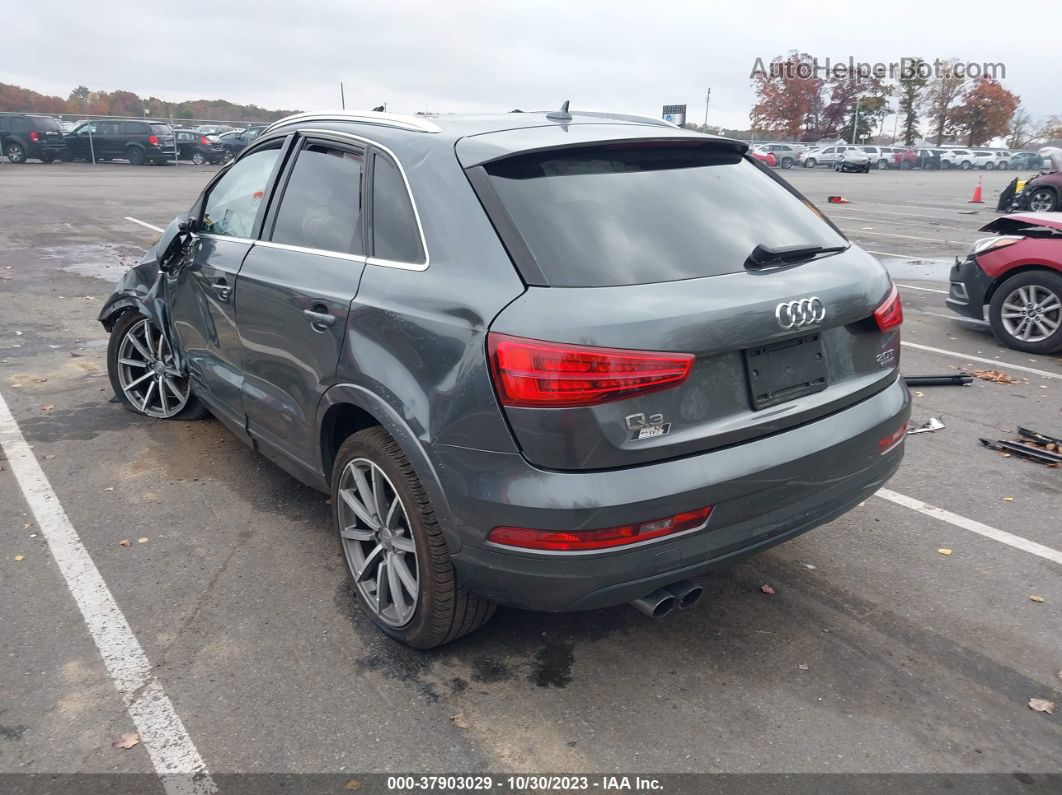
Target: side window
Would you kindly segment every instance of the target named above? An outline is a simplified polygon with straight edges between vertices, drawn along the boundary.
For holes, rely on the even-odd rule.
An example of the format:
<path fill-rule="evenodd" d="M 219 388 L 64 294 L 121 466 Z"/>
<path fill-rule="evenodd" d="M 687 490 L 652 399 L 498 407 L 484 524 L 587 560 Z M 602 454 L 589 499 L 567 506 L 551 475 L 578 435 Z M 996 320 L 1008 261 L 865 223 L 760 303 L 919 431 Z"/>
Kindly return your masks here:
<path fill-rule="evenodd" d="M 279 146 L 256 151 L 236 162 L 212 188 L 206 199 L 201 227 L 204 233 L 245 238 L 250 237 L 258 210 L 261 204 L 268 181 L 279 154 Z"/>
<path fill-rule="evenodd" d="M 29 132 L 30 126 L 27 119 L 23 118 L 12 118 L 10 121 L 10 130 L 13 132 Z"/>
<path fill-rule="evenodd" d="M 138 135 L 143 133 L 142 125 L 135 122 L 121 122 L 119 125 L 119 133 L 123 135 Z"/>
<path fill-rule="evenodd" d="M 392 261 L 418 264 L 424 262 L 424 254 L 422 250 L 419 229 L 409 194 L 399 169 L 391 159 L 379 154 L 373 154 L 372 217 L 373 257 Z"/>
<path fill-rule="evenodd" d="M 118 124 L 115 122 L 100 122 L 97 126 L 95 134 L 103 136 L 112 135 L 118 135 Z"/>
<path fill-rule="evenodd" d="M 95 122 L 90 122 L 78 128 L 77 133 L 80 136 L 88 136 L 97 134 L 97 126 Z"/>
<path fill-rule="evenodd" d="M 283 193 L 271 238 L 273 242 L 347 254 L 364 254 L 361 228 L 361 193 L 365 154 L 325 144 L 309 143 L 299 153 Z"/>

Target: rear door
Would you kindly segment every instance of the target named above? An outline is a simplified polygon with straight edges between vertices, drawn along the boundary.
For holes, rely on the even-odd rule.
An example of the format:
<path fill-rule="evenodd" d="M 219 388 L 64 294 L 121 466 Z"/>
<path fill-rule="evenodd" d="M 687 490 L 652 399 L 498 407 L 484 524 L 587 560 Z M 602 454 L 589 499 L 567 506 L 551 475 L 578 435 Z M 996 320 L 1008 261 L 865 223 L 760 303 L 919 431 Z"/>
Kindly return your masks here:
<path fill-rule="evenodd" d="M 501 405 L 524 456 L 539 466 L 566 470 L 611 468 L 669 458 L 738 443 L 828 415 L 887 387 L 897 376 L 899 333 L 880 329 L 873 315 L 891 293 L 889 276 L 874 258 L 854 247 L 805 200 L 775 176 L 745 160 L 731 141 L 634 141 L 531 152 L 492 160 L 469 169 L 470 178 L 530 287 L 502 311 L 491 326 L 491 363 Z M 766 249 L 781 257 L 794 246 L 824 250 L 764 265 Z M 843 433 L 843 429 L 824 427 L 823 433 Z"/>
<path fill-rule="evenodd" d="M 350 305 L 358 289 L 366 258 L 365 209 L 366 149 L 336 138 L 305 138 L 300 141 L 294 160 L 287 166 L 265 224 L 262 241 L 253 247 L 244 263 L 236 293 L 236 320 L 241 341 L 244 377 L 242 391 L 250 434 L 305 469 L 319 470 L 315 413 L 321 394 L 334 383 Z"/>
<path fill-rule="evenodd" d="M 122 145 L 119 122 L 111 121 L 101 121 L 96 124 L 95 132 L 92 139 L 92 143 L 97 159 L 102 156 L 108 158 L 124 156 L 124 149 Z"/>
<path fill-rule="evenodd" d="M 171 318 L 197 392 L 207 401 L 213 411 L 231 424 L 242 428 L 246 424 L 241 395 L 243 380 L 241 347 L 236 330 L 234 295 L 238 274 L 264 217 L 264 201 L 281 159 L 283 141 L 277 139 L 246 155 L 223 172 L 208 188 L 201 202 L 199 229 L 186 254 L 186 262 L 170 278 Z"/>

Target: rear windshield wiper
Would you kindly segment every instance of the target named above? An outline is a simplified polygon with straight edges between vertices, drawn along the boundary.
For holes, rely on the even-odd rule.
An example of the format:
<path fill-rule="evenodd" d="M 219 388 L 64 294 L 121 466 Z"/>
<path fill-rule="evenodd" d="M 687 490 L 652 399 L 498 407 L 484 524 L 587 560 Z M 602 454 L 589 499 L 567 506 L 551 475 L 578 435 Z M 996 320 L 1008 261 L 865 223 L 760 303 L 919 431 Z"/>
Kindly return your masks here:
<path fill-rule="evenodd" d="M 799 245 L 774 247 L 759 244 L 753 250 L 745 262 L 745 268 L 751 270 L 758 270 L 775 267 L 780 267 L 810 260 L 822 254 L 838 253 L 846 250 L 849 246 L 838 246 L 828 247 L 817 245 L 797 244 Z"/>

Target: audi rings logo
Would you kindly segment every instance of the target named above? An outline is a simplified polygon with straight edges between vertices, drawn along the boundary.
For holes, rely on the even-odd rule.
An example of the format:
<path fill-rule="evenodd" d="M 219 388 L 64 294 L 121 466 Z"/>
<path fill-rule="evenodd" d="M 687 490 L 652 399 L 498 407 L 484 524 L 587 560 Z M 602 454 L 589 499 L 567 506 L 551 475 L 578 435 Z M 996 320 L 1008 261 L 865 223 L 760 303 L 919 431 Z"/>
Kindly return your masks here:
<path fill-rule="evenodd" d="M 775 315 L 780 328 L 787 330 L 804 327 L 821 322 L 825 318 L 826 309 L 822 301 L 817 297 L 813 297 L 780 303 L 776 306 Z"/>

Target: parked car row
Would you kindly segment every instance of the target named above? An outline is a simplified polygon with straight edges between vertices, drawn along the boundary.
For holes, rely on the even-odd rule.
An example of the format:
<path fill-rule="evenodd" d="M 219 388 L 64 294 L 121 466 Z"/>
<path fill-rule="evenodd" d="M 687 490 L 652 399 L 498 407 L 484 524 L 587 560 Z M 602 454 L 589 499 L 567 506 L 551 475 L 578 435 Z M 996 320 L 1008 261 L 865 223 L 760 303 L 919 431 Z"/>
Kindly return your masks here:
<path fill-rule="evenodd" d="M 137 119 L 104 119 L 84 121 L 67 130 L 58 120 L 45 115 L 0 113 L 0 151 L 11 163 L 23 163 L 32 159 L 48 163 L 58 160 L 96 162 L 105 162 L 120 159 L 135 165 L 150 163 L 163 164 L 177 159 L 188 160 L 197 165 L 226 162 L 241 151 L 260 134 L 264 126 L 260 125 L 238 130 L 220 125 L 210 125 L 192 129 L 174 128 L 167 124 Z"/>
<path fill-rule="evenodd" d="M 966 170 L 975 168 L 987 170 L 1034 169 L 1044 167 L 1043 158 L 1032 152 L 1018 152 L 947 148 L 909 148 L 888 146 L 835 144 L 828 146 L 813 147 L 797 154 L 796 162 L 805 167 L 834 166 L 848 151 L 861 151 L 866 153 L 871 165 L 881 170 L 893 168 L 905 170 L 915 168 L 926 170 L 947 169 L 953 168 Z"/>

